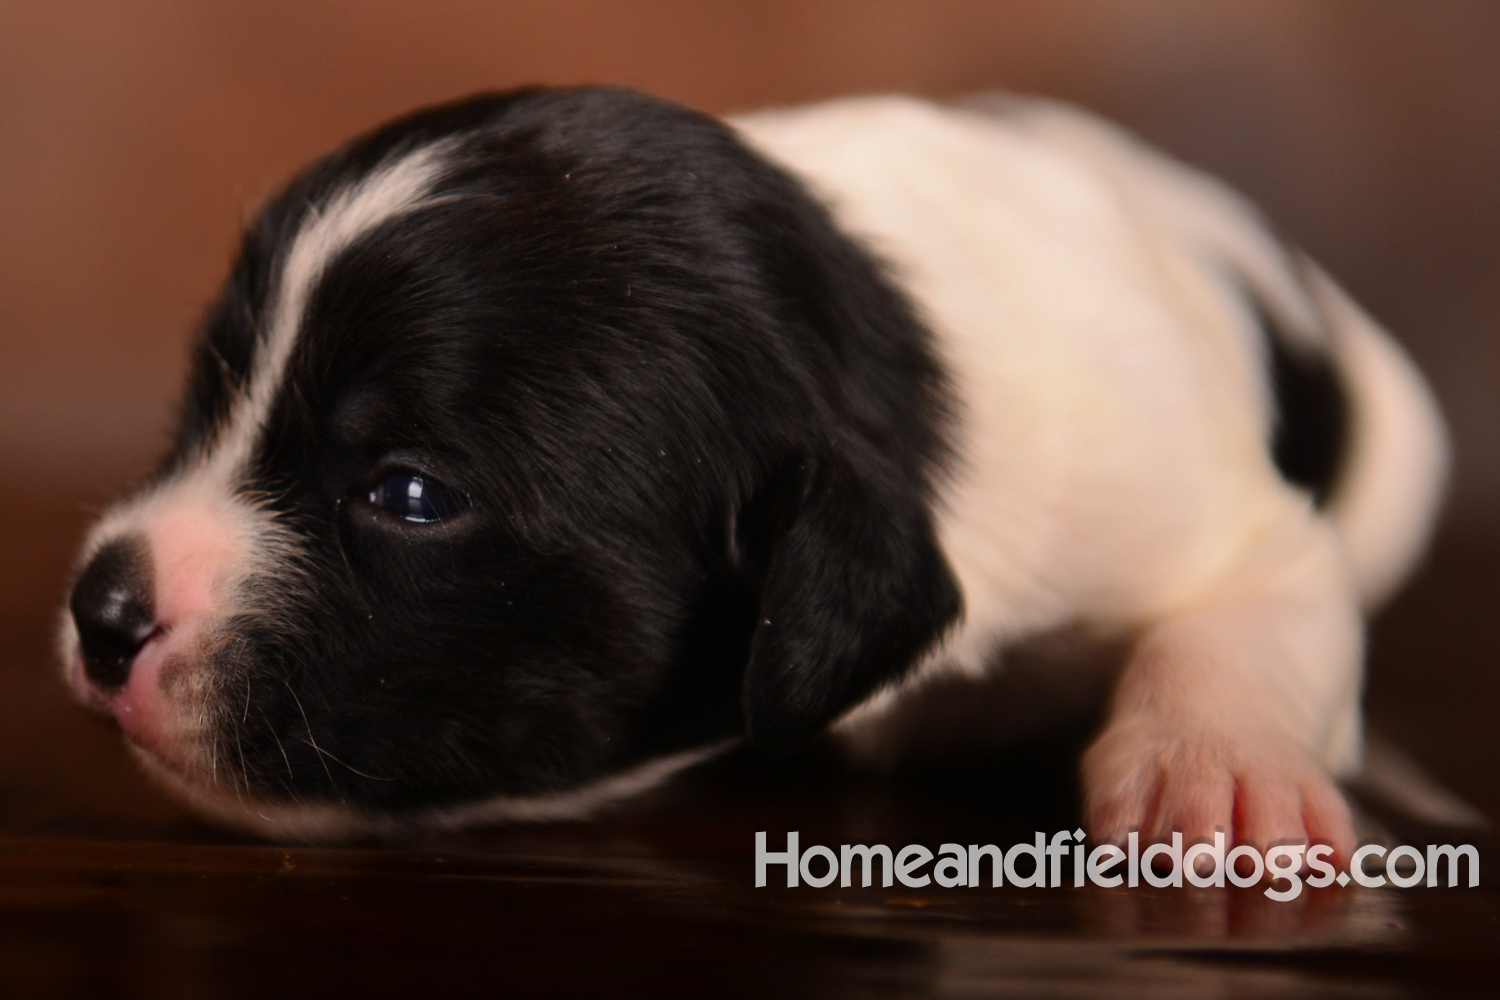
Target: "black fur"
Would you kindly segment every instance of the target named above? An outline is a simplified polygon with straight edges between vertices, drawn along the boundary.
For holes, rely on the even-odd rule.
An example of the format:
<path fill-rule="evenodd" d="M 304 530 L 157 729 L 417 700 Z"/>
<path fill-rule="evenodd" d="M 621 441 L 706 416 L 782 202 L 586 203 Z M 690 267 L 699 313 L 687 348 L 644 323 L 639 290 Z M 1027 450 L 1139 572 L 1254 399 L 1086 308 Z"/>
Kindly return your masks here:
<path fill-rule="evenodd" d="M 1327 504 L 1338 482 L 1349 445 L 1349 400 L 1336 366 L 1326 353 L 1308 348 L 1290 337 L 1270 309 L 1252 295 L 1251 301 L 1267 346 L 1269 374 L 1275 407 L 1270 451 L 1277 468 L 1288 482 L 1308 492 L 1319 507 Z"/>
<path fill-rule="evenodd" d="M 214 655 L 221 755 L 255 794 L 277 800 L 333 799 L 393 814 L 500 793 L 527 794 L 569 788 L 655 755 L 742 732 L 767 750 L 792 748 L 875 687 L 899 677 L 959 613 L 958 590 L 934 540 L 928 501 L 946 454 L 943 375 L 910 305 L 798 184 L 748 151 L 723 125 L 684 109 L 618 89 L 586 89 L 485 96 L 403 118 L 314 164 L 253 225 L 198 347 L 176 449 L 160 475 L 191 462 L 219 433 L 259 346 L 279 261 L 307 211 L 393 154 L 448 136 L 459 143 L 437 203 L 384 225 L 343 252 L 318 284 L 244 490 L 264 497 L 304 543 L 295 561 L 250 582 L 258 610 L 231 624 Z M 421 471 L 472 502 L 461 516 L 431 524 L 404 523 L 363 499 L 392 467 Z"/>

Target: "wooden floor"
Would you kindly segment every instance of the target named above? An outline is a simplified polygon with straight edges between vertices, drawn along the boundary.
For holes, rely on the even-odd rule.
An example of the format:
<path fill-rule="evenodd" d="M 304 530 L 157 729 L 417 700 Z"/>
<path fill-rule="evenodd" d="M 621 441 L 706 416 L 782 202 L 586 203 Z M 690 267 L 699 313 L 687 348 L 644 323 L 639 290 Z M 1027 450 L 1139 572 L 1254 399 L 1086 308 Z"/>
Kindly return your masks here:
<path fill-rule="evenodd" d="M 489 995 L 844 996 L 1492 996 L 1500 985 L 1500 896 L 1490 835 L 1461 835 L 1480 846 L 1484 884 L 1479 889 L 1319 889 L 1283 905 L 1252 890 L 753 888 L 753 832 L 799 830 L 803 844 L 989 842 L 1006 845 L 1077 823 L 1068 754 L 1040 749 L 982 766 L 877 782 L 840 773 L 815 757 L 773 764 L 734 754 L 594 823 L 520 827 L 414 842 L 317 849 L 275 846 L 220 834 L 192 823 L 149 788 L 133 768 L 117 735 L 69 704 L 48 658 L 53 609 L 82 515 L 75 505 L 38 505 L 14 498 L 0 503 L 12 533 L 1 545 L 0 632 L 11 655 L 0 667 L 0 996 L 270 997 L 452 994 L 468 985 Z M 1497 554 L 1448 538 L 1427 573 L 1376 628 L 1369 702 L 1373 722 L 1479 808 L 1500 816 L 1500 766 L 1494 722 L 1500 691 L 1492 644 L 1500 587 Z M 1453 838 L 1370 804 L 1365 822 L 1408 844 Z"/>

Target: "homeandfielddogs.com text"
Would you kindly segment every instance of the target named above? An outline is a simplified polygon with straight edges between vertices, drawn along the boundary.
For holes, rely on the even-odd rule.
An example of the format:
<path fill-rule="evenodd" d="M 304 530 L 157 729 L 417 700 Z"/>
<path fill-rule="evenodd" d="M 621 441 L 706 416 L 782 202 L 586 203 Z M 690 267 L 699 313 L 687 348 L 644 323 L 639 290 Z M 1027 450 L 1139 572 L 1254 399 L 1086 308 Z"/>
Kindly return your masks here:
<path fill-rule="evenodd" d="M 788 888 L 802 883 L 820 888 L 832 885 L 870 887 L 878 873 L 881 887 L 891 887 L 894 881 L 911 888 L 984 886 L 1049 887 L 1094 885 L 1109 888 L 1147 884 L 1156 888 L 1255 886 L 1267 881 L 1265 895 L 1276 901 L 1296 900 L 1305 884 L 1317 888 L 1354 883 L 1366 887 L 1440 885 L 1440 870 L 1446 861 L 1446 886 L 1458 886 L 1462 859 L 1467 861 L 1467 886 L 1478 885 L 1479 854 L 1473 845 L 1427 845 L 1425 852 L 1410 846 L 1365 845 L 1354 851 L 1347 871 L 1337 871 L 1331 862 L 1335 850 L 1329 845 L 1273 845 L 1265 854 L 1243 843 L 1227 851 L 1223 832 L 1216 833 L 1213 841 L 1184 845 L 1181 833 L 1174 833 L 1170 841 L 1141 847 L 1138 833 L 1131 832 L 1124 847 L 1106 843 L 1088 849 L 1082 829 L 1046 835 L 1038 831 L 1033 842 L 1017 844 L 1005 851 L 994 845 L 941 843 L 936 854 L 923 845 L 908 845 L 894 852 L 886 845 L 843 844 L 837 850 L 820 844 L 801 849 L 798 832 L 787 832 L 783 850 L 769 850 L 766 831 L 755 834 L 755 886 L 767 886 L 769 868 L 783 868 Z"/>

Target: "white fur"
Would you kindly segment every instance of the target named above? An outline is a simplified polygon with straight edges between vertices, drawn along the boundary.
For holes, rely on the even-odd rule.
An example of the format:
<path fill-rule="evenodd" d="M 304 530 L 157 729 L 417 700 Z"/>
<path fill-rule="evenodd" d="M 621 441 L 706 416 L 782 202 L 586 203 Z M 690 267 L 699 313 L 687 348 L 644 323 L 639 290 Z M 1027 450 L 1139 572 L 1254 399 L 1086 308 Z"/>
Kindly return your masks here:
<path fill-rule="evenodd" d="M 1066 628 L 1133 639 L 1101 744 L 1114 750 L 1084 763 L 1100 797 L 1149 799 L 1159 761 L 1184 753 L 1205 776 L 1182 794 L 1197 804 L 1274 773 L 1322 795 L 1305 766 L 1347 772 L 1359 758 L 1360 608 L 1382 598 L 1410 568 L 1431 526 L 1445 470 L 1445 444 L 1433 400 L 1398 347 L 1321 274 L 1288 259 L 1252 209 L 1232 192 L 1082 112 L 1045 102 L 1008 100 L 987 112 L 877 97 L 741 118 L 735 124 L 752 145 L 808 182 L 844 228 L 881 255 L 926 316 L 959 390 L 959 467 L 943 492 L 938 534 L 965 596 L 966 619 L 904 688 L 879 694 L 840 722 L 852 751 L 875 761 L 892 758 L 891 740 L 931 713 L 922 693 L 937 677 L 993 675 L 1002 646 Z M 1268 453 L 1271 415 L 1262 336 L 1230 269 L 1250 282 L 1298 344 L 1330 350 L 1354 398 L 1354 453 L 1327 516 L 1281 478 Z M 1125 758 L 1139 773 L 1111 772 Z"/>
<path fill-rule="evenodd" d="M 214 444 L 208 465 L 210 477 L 229 482 L 243 470 L 283 381 L 283 373 L 299 337 L 311 293 L 331 262 L 362 236 L 391 220 L 434 202 L 427 196 L 440 176 L 453 143 L 440 141 L 407 153 L 376 168 L 356 184 L 336 192 L 321 205 L 309 206 L 308 214 L 282 260 L 268 326 L 263 333 L 248 382 L 229 419 L 225 436 Z"/>
<path fill-rule="evenodd" d="M 1309 268 L 1310 287 L 1335 339 L 1335 350 L 1349 375 L 1348 383 L 1359 417 L 1354 430 L 1354 448 L 1335 506 L 1335 523 L 1364 607 L 1373 608 L 1383 603 L 1403 580 L 1424 549 L 1448 473 L 1448 455 L 1437 404 L 1406 354 L 1327 276 Z"/>

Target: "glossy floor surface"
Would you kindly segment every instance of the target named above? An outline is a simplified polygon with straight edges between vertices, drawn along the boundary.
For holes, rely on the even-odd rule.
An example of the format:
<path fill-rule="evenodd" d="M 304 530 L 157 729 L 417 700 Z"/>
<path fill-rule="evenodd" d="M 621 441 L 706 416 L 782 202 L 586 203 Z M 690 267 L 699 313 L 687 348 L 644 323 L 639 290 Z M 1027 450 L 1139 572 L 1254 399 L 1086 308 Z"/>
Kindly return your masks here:
<path fill-rule="evenodd" d="M 1483 883 L 1478 889 L 1310 889 L 1292 903 L 1274 903 L 1255 889 L 805 888 L 753 888 L 753 833 L 769 830 L 773 847 L 792 829 L 808 844 L 1011 843 L 1076 825 L 1071 759 L 1065 751 L 1035 749 L 981 765 L 879 780 L 847 774 L 815 758 L 770 763 L 734 753 L 592 823 L 518 827 L 402 843 L 320 848 L 272 846 L 199 827 L 158 796 L 135 772 L 117 735 L 68 703 L 49 663 L 50 608 L 81 514 L 38 515 L 30 507 L 10 519 L 30 526 L 9 537 L 0 631 L 11 654 L 0 668 L 0 995 L 189 997 L 405 995 L 479 989 L 486 995 L 825 996 L 1492 996 L 1500 983 L 1500 895 L 1490 834 L 1429 829 L 1371 801 L 1363 809 L 1367 831 L 1409 843 L 1468 841 L 1480 846 Z M 1493 723 L 1499 690 L 1491 640 L 1499 590 L 1493 554 L 1448 539 L 1424 575 L 1375 629 L 1370 717 L 1443 782 L 1492 815 L 1500 811 L 1500 769 Z"/>

